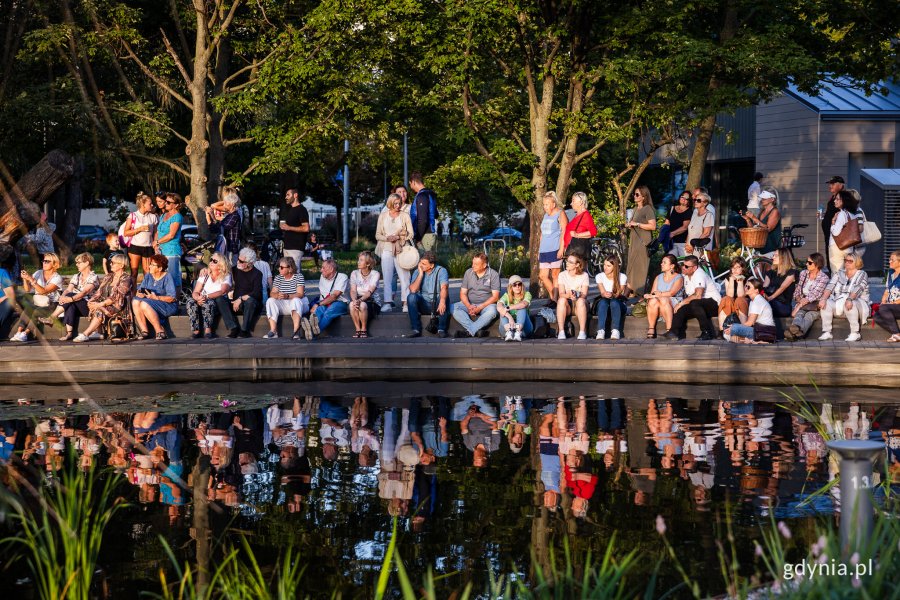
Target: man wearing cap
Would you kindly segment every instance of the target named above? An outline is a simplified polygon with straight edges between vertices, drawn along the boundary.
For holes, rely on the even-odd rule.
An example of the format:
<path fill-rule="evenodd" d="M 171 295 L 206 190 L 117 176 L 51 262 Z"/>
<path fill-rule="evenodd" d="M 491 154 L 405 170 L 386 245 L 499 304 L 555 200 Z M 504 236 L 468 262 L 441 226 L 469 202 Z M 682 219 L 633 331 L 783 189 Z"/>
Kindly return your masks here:
<path fill-rule="evenodd" d="M 840 176 L 832 176 L 827 182 L 831 196 L 827 204 L 820 224 L 825 242 L 825 251 L 826 265 L 830 265 L 828 251 L 830 231 L 835 214 L 839 212 L 835 205 L 835 201 L 840 192 L 845 188 L 845 180 Z"/>

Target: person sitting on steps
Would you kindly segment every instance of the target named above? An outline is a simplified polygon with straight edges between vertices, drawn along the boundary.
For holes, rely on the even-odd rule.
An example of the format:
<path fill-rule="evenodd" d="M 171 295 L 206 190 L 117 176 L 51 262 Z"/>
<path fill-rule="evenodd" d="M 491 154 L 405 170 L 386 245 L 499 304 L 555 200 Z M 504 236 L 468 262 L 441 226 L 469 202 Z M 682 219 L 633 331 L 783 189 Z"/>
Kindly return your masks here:
<path fill-rule="evenodd" d="M 717 285 L 699 266 L 699 259 L 695 256 L 687 256 L 682 267 L 684 282 L 685 298 L 674 307 L 674 316 L 671 330 L 665 333 L 664 338 L 672 340 L 680 340 L 685 338 L 686 322 L 689 318 L 696 318 L 700 324 L 701 330 L 700 340 L 712 340 L 716 338 L 715 328 L 711 320 L 716 314 L 721 297 Z"/>

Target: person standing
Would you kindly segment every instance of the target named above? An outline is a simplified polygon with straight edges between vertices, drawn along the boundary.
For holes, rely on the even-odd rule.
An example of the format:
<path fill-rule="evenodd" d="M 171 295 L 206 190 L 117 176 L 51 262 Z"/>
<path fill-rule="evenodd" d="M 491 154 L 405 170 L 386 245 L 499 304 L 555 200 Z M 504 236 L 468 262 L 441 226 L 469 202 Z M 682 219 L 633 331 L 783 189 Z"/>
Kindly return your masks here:
<path fill-rule="evenodd" d="M 838 245 L 836 239 L 841 233 L 845 225 L 850 221 L 856 219 L 864 220 L 864 215 L 860 210 L 858 197 L 849 190 L 842 189 L 834 200 L 836 211 L 832 217 L 832 224 L 828 231 L 829 235 L 827 247 L 831 274 L 834 275 L 844 267 L 843 260 L 846 255 L 853 253 L 862 256 L 865 252 L 865 246 L 861 244 L 841 249 Z"/>
<path fill-rule="evenodd" d="M 130 238 L 130 244 L 127 249 L 132 277 L 137 281 L 138 268 L 143 270 L 144 274 L 148 274 L 149 258 L 155 253 L 152 245 L 155 230 L 158 223 L 158 216 L 151 211 L 155 204 L 149 196 L 143 192 L 138 192 L 136 199 L 137 210 L 130 214 L 126 221 L 123 234 L 126 238 Z"/>
<path fill-rule="evenodd" d="M 687 241 L 688 229 L 693 212 L 693 201 L 690 192 L 686 190 L 680 195 L 675 207 L 673 206 L 665 223 L 670 226 L 670 236 L 673 246 L 672 252 L 677 257 L 685 256 L 685 245 Z"/>
<path fill-rule="evenodd" d="M 763 172 L 756 172 L 754 176 L 754 181 L 749 187 L 747 193 L 748 202 L 747 207 L 747 212 L 753 213 L 754 215 L 758 214 L 760 207 L 760 200 L 759 195 L 762 190 L 761 183 L 764 178 Z"/>
<path fill-rule="evenodd" d="M 652 234 L 657 228 L 656 217 L 650 192 L 647 186 L 639 186 L 634 193 L 634 198 L 637 208 L 626 226 L 630 228 L 628 257 L 627 262 L 627 279 L 635 294 L 641 296 L 645 293 L 647 275 L 649 267 L 649 257 L 646 246 L 652 241 Z"/>
<path fill-rule="evenodd" d="M 543 197 L 544 216 L 541 223 L 541 236 L 539 250 L 539 278 L 551 302 L 555 302 L 557 298 L 557 282 L 565 253 L 565 245 L 562 234 L 568 224 L 568 218 L 565 212 L 561 209 L 557 194 L 553 191 L 547 191 Z"/>
<path fill-rule="evenodd" d="M 182 204 L 182 198 L 176 193 L 166 193 L 164 200 L 164 211 L 159 218 L 154 245 L 156 252 L 168 258 L 168 273 L 171 277 L 175 286 L 175 297 L 180 297 L 182 289 L 181 266 L 181 226 L 183 222 L 183 218 L 179 211 Z"/>
<path fill-rule="evenodd" d="M 283 232 L 284 256 L 292 258 L 296 267 L 296 272 L 300 272 L 300 267 L 310 229 L 309 222 L 309 215 L 307 209 L 301 204 L 297 190 L 293 188 L 287 191 L 285 198 L 288 205 L 283 221 L 279 226 Z"/>
<path fill-rule="evenodd" d="M 415 197 L 411 205 L 409 215 L 413 225 L 415 242 L 427 251 L 434 249 L 436 244 L 435 224 L 437 216 L 437 202 L 435 192 L 425 187 L 421 173 L 417 171 L 410 174 L 409 186 L 415 193 Z"/>
<path fill-rule="evenodd" d="M 393 193 L 388 198 L 386 205 L 387 210 L 380 213 L 376 229 L 376 253 L 381 259 L 384 277 L 384 303 L 380 311 L 389 312 L 394 308 L 394 274 L 396 270 L 400 284 L 400 298 L 405 309 L 409 291 L 410 271 L 402 268 L 395 264 L 395 258 L 402 250 L 407 241 L 413 237 L 413 225 L 408 214 L 403 212 L 402 200 L 399 194 Z"/>
<path fill-rule="evenodd" d="M 845 188 L 845 180 L 840 176 L 833 176 L 826 182 L 829 186 L 830 198 L 821 217 L 821 221 L 820 225 L 823 233 L 823 238 L 825 242 L 825 255 L 826 265 L 831 265 L 831 260 L 829 251 L 830 231 L 835 215 L 841 210 L 834 205 L 841 191 Z M 842 267 L 841 261 L 836 261 L 840 264 L 838 268 Z"/>

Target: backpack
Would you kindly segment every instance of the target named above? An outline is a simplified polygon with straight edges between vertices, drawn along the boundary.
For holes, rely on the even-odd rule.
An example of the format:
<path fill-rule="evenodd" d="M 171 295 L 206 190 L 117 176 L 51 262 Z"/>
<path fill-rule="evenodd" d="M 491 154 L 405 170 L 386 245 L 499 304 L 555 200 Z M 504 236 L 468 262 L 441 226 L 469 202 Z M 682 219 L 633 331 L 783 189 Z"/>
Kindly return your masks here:
<path fill-rule="evenodd" d="M 131 236 L 125 236 L 124 233 L 126 229 L 126 225 L 130 218 L 131 223 L 129 228 L 133 228 L 136 218 L 134 213 L 131 213 L 127 219 L 121 224 L 118 230 L 118 234 L 120 246 L 125 247 L 130 247 L 133 237 Z"/>

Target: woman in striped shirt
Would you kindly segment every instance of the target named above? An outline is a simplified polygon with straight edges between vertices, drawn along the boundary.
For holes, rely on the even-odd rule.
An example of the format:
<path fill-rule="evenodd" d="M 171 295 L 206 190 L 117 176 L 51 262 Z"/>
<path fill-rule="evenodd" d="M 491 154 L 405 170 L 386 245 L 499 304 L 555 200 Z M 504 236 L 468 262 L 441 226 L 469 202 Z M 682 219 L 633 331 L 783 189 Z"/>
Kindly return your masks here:
<path fill-rule="evenodd" d="M 303 315 L 309 311 L 309 304 L 308 299 L 304 297 L 304 289 L 305 281 L 302 273 L 296 273 L 296 265 L 292 257 L 283 257 L 279 262 L 278 269 L 279 273 L 274 277 L 272 290 L 269 298 L 266 302 L 266 313 L 270 326 L 270 331 L 263 338 L 268 339 L 278 338 L 277 325 L 277 320 L 280 315 L 290 315 L 293 323 L 293 339 L 301 339 L 300 321 Z"/>

